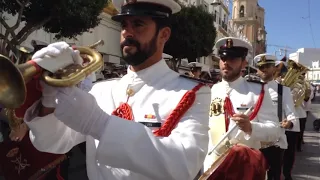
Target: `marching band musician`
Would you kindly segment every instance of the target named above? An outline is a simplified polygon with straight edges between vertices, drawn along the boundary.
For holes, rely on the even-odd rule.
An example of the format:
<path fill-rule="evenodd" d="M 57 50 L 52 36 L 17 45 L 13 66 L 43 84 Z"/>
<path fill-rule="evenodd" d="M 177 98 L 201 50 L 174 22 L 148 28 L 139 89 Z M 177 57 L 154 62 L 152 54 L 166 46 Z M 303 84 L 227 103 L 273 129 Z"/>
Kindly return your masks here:
<path fill-rule="evenodd" d="M 246 58 L 249 51 L 252 51 L 252 46 L 242 39 L 231 37 L 219 39 L 215 46 L 218 50 L 220 58 L 220 64 L 221 75 L 223 80 L 212 87 L 211 92 L 210 118 L 209 123 L 210 128 L 209 135 L 210 138 L 209 145 L 210 150 L 220 139 L 224 133 L 235 125 L 239 126 L 234 130 L 228 138 L 234 142 L 246 145 L 257 150 L 261 147 L 260 141 L 275 141 L 279 136 L 280 130 L 277 122 L 276 111 L 272 103 L 270 95 L 268 93 L 264 93 L 265 88 L 263 84 L 258 81 L 256 82 L 249 82 L 241 76 L 241 71 L 248 63 Z M 204 165 L 204 170 L 207 170 L 215 160 L 214 153 L 207 155 Z M 241 113 L 249 109 L 250 107 L 254 108 L 253 112 L 248 116 Z M 248 172 L 243 174 L 248 174 Z"/>
<path fill-rule="evenodd" d="M 258 69 L 257 73 L 263 82 L 267 83 L 268 87 L 268 91 L 272 99 L 273 103 L 278 111 L 278 116 L 279 124 L 281 121 L 282 132 L 280 138 L 275 142 L 267 142 L 263 143 L 264 147 L 263 146 L 261 150 L 265 156 L 267 160 L 269 165 L 268 176 L 268 180 L 280 180 L 282 175 L 282 164 L 284 167 L 284 173 L 287 180 L 289 177 L 287 169 L 292 169 L 287 167 L 293 165 L 290 163 L 294 158 L 295 144 L 296 138 L 292 138 L 290 135 L 290 132 L 299 132 L 299 122 L 295 114 L 295 110 L 294 106 L 293 99 L 290 88 L 282 86 L 280 83 L 274 80 L 275 68 L 276 62 L 278 62 L 276 56 L 267 54 L 260 54 L 254 58 L 254 60 Z M 286 134 L 289 134 L 287 137 Z M 285 155 L 283 156 L 284 151 Z"/>
<path fill-rule="evenodd" d="M 305 90 L 311 92 L 307 92 L 305 93 L 309 95 L 305 97 L 301 105 L 295 108 L 298 110 L 296 110 L 299 114 L 300 127 L 300 131 L 298 134 L 297 146 L 297 150 L 298 152 L 302 152 L 302 144 L 304 144 L 304 140 L 303 139 L 306 123 L 310 110 L 311 100 L 313 99 L 314 95 L 313 90 L 314 90 L 310 84 L 310 89 Z M 302 75 L 305 81 L 305 73 L 302 74 Z"/>
<path fill-rule="evenodd" d="M 198 62 L 190 62 L 188 65 L 190 69 L 190 73 L 189 71 L 190 76 L 196 78 L 200 78 L 200 76 L 202 72 L 202 64 Z"/>
<path fill-rule="evenodd" d="M 112 179 L 131 180 L 177 179 L 190 180 L 194 178 L 200 169 L 207 153 L 208 135 L 208 116 L 210 101 L 210 89 L 197 82 L 186 79 L 170 69 L 162 58 L 163 49 L 171 34 L 168 18 L 174 13 L 180 11 L 181 7 L 173 0 L 137 0 L 125 1 L 121 0 L 112 2 L 120 13 L 111 18 L 116 21 L 121 23 L 121 50 L 124 60 L 129 64 L 128 73 L 120 79 L 100 82 L 95 84 L 89 94 L 75 88 L 54 88 L 43 83 L 43 87 L 48 93 L 44 95 L 41 101 L 34 104 L 27 112 L 25 119 L 31 131 L 30 137 L 35 147 L 42 151 L 54 153 L 66 153 L 74 146 L 86 140 L 87 146 L 87 170 L 89 179 L 98 180 Z M 75 62 L 81 63 L 81 56 L 64 42 L 59 42 L 51 44 L 34 55 L 33 61 L 43 68 L 53 72 Z"/>

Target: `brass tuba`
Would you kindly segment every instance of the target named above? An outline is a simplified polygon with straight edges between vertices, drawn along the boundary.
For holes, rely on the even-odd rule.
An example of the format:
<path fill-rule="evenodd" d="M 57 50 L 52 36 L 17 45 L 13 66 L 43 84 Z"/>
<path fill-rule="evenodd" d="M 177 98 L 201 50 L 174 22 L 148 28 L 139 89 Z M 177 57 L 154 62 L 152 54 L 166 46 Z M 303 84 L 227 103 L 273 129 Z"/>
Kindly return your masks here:
<path fill-rule="evenodd" d="M 16 66 L 6 57 L 0 54 L 0 108 L 3 107 L 4 108 L 1 113 L 7 117 L 9 122 L 10 128 L 14 128 L 21 124 L 22 118 L 16 116 L 15 109 L 21 107 L 25 103 L 27 96 L 27 88 L 26 84 L 33 79 L 37 75 L 41 75 L 41 79 L 48 84 L 55 87 L 68 87 L 73 86 L 77 84 L 84 79 L 89 75 L 94 72 L 99 70 L 104 64 L 101 54 L 94 49 L 99 45 L 105 43 L 101 40 L 96 43 L 87 47 L 78 46 L 74 47 L 76 49 L 80 51 L 81 56 L 85 55 L 89 62 L 85 66 L 81 65 L 77 65 L 73 64 L 63 69 L 59 70 L 53 74 L 47 71 L 41 72 L 33 65 L 29 61 L 23 64 L 20 64 Z"/>
<path fill-rule="evenodd" d="M 306 82 L 304 74 L 308 71 L 308 68 L 303 65 L 299 63 L 289 59 L 288 61 L 287 68 L 287 72 L 285 73 L 281 73 L 282 69 L 286 67 L 285 66 L 283 62 L 279 64 L 275 73 L 275 79 L 277 79 L 281 84 L 290 88 L 293 96 L 294 103 L 296 107 L 300 106 L 308 93 L 308 83 Z"/>

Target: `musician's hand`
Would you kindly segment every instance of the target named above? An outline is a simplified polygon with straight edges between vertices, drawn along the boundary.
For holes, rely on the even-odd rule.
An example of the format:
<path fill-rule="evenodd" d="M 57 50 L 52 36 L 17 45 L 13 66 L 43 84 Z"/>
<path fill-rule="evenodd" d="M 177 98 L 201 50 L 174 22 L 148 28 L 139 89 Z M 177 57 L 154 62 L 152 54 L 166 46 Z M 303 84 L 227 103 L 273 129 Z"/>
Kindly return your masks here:
<path fill-rule="evenodd" d="M 83 61 L 78 51 L 74 51 L 67 43 L 63 42 L 58 42 L 56 43 L 50 44 L 50 45 L 38 51 L 33 55 L 32 60 L 36 63 L 42 68 L 54 73 L 54 72 L 71 64 L 82 64 Z"/>
<path fill-rule="evenodd" d="M 46 84 L 45 82 L 41 81 L 40 80 L 40 84 L 42 88 L 42 105 L 47 108 L 54 108 L 56 103 L 55 102 L 56 96 L 58 89 L 62 89 L 63 88 L 58 88 L 52 87 Z M 82 65 L 82 59 L 78 50 L 71 50 L 71 54 L 73 61 L 73 63 Z M 58 54 L 59 53 L 63 51 L 63 49 L 70 45 L 66 44 L 65 46 L 63 42 L 60 42 L 60 44 L 62 44 L 60 48 L 59 49 L 59 43 L 58 43 L 51 44 L 46 48 L 49 48 L 49 53 L 51 48 L 51 49 L 56 46 L 58 47 L 56 50 Z M 41 57 L 46 54 L 41 54 L 41 51 L 45 52 L 48 51 L 44 48 L 43 48 L 34 55 L 33 58 Z M 53 47 L 49 47 L 52 46 L 54 46 Z M 38 56 L 37 54 L 38 52 Z"/>
<path fill-rule="evenodd" d="M 58 119 L 68 126 L 76 131 L 81 133 L 85 135 L 89 135 L 94 138 L 99 140 L 103 133 L 105 129 L 107 123 L 110 116 L 101 109 L 97 103 L 95 98 L 90 94 L 78 88 L 71 88 L 70 87 L 71 91 L 63 91 L 65 92 L 59 90 L 57 96 L 57 104 L 55 109 L 54 114 Z"/>
<path fill-rule="evenodd" d="M 10 139 L 13 141 L 18 141 L 18 142 L 22 140 L 28 131 L 29 130 L 26 124 L 24 123 L 21 124 L 21 125 L 14 129 L 12 129 L 9 135 Z"/>
<path fill-rule="evenodd" d="M 281 123 L 281 127 L 287 129 L 291 129 L 293 125 L 293 123 L 292 122 L 285 119 L 285 121 L 284 119 Z"/>
<path fill-rule="evenodd" d="M 232 118 L 233 121 L 235 121 L 240 130 L 241 130 L 250 135 L 252 132 L 252 126 L 248 116 L 243 114 L 234 114 L 234 116 Z"/>

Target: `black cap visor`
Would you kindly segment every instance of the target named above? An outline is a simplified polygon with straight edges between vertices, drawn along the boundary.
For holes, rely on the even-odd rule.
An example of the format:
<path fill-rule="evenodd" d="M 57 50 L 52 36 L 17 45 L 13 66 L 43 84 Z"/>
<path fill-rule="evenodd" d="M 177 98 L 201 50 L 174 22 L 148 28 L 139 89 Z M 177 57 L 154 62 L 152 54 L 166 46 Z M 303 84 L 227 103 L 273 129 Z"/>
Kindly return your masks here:
<path fill-rule="evenodd" d="M 121 12 L 119 14 L 112 16 L 112 20 L 119 22 L 123 20 L 123 18 L 130 16 L 145 16 L 157 18 L 167 18 L 171 16 L 172 12 L 169 8 L 158 4 L 150 3 L 135 3 L 131 4 L 128 4 L 124 6 L 121 8 Z"/>
<path fill-rule="evenodd" d="M 257 62 L 257 67 L 260 67 L 266 65 L 270 65 L 271 67 L 271 65 L 275 66 L 275 61 L 273 60 L 267 60 L 269 59 L 266 60 L 262 62 Z"/>
<path fill-rule="evenodd" d="M 248 53 L 248 49 L 243 47 L 237 47 L 227 48 L 221 47 L 218 52 L 220 58 L 224 59 L 227 58 L 231 58 L 231 59 L 233 58 L 246 57 Z"/>

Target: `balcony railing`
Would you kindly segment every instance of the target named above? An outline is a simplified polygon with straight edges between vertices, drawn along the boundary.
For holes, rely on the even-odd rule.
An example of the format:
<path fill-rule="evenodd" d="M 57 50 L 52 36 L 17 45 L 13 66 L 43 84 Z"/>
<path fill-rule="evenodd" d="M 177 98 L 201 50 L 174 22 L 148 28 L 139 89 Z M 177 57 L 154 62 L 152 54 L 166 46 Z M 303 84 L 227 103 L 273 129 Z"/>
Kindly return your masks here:
<path fill-rule="evenodd" d="M 227 33 L 228 28 L 226 23 L 224 22 L 226 21 L 222 21 L 221 26 Z"/>

